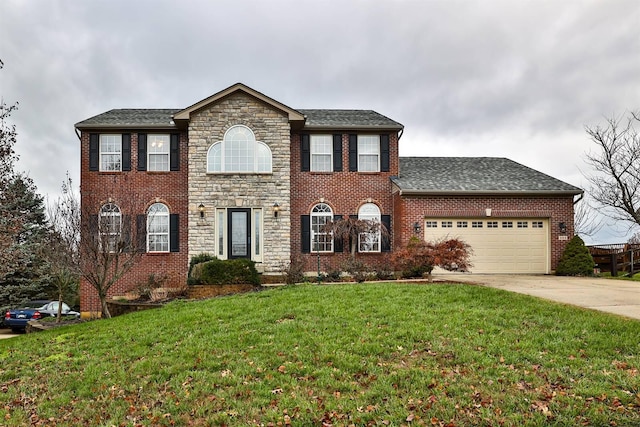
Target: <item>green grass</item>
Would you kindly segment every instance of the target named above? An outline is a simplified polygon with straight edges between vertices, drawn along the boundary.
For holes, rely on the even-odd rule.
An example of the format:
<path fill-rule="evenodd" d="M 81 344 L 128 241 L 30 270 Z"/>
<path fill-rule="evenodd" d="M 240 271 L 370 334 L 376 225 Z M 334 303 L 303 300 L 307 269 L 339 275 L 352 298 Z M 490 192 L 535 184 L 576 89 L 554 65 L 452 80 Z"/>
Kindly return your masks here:
<path fill-rule="evenodd" d="M 636 281 L 640 281 L 640 273 L 636 273 L 632 276 L 630 276 L 624 275 L 627 273 L 621 273 L 620 272 L 618 276 L 612 276 L 610 272 L 600 273 L 600 277 L 610 279 L 623 280 Z"/>
<path fill-rule="evenodd" d="M 508 425 L 640 425 L 640 322 L 483 287 L 456 285 L 355 284 L 326 286 L 304 285 L 198 302 L 174 302 L 162 308 L 0 341 L 0 424 L 9 426 L 36 425 L 76 426 L 251 425 L 425 425 L 429 426 Z"/>

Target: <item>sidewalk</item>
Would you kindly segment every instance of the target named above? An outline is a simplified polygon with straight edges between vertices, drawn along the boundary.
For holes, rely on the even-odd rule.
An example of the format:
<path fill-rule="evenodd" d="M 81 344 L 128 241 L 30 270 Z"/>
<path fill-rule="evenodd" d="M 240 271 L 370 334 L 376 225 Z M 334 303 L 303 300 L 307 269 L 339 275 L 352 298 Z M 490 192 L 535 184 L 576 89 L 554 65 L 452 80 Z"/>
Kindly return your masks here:
<path fill-rule="evenodd" d="M 476 284 L 534 296 L 550 300 L 629 317 L 640 320 L 640 282 L 584 277 L 572 277 L 541 275 L 510 275 L 466 274 L 453 273 L 449 274 L 438 274 L 435 278 Z"/>

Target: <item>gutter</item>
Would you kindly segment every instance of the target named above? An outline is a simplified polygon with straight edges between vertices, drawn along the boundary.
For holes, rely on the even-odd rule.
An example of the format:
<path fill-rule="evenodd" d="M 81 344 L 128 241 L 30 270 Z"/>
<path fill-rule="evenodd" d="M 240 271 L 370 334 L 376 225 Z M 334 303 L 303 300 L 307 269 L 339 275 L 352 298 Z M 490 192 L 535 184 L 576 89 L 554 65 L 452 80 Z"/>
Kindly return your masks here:
<path fill-rule="evenodd" d="M 409 189 L 405 190 L 400 189 L 399 192 L 400 195 L 413 195 L 418 196 L 422 195 L 427 196 L 444 196 L 442 195 L 453 196 L 460 195 L 467 196 L 507 195 L 533 196 L 548 195 L 572 195 L 583 194 L 583 192 L 579 192 L 568 190 L 556 190 L 534 191 L 497 190 L 475 190 L 477 191 L 469 190 L 466 191 L 462 190 L 429 190 L 431 191 Z"/>

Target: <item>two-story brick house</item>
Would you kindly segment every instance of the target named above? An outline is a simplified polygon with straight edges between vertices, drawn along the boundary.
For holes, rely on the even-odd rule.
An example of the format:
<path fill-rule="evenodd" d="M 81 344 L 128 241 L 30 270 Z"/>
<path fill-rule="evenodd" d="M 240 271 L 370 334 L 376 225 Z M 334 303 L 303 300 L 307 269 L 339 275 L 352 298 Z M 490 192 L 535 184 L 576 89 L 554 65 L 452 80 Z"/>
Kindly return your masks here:
<path fill-rule="evenodd" d="M 145 252 L 131 271 L 112 288 L 110 295 L 121 295 L 147 279 L 150 274 L 167 276 L 170 287 L 185 283 L 189 258 L 205 251 L 223 259 L 242 257 L 254 260 L 265 275 L 276 274 L 294 258 L 302 261 L 308 271 L 314 271 L 320 258 L 322 270 L 338 269 L 348 254 L 342 242 L 323 232 L 322 225 L 338 217 L 349 216 L 380 221 L 391 233 L 389 240 L 379 233 L 363 236 L 357 243 L 358 256 L 369 264 L 384 263 L 389 251 L 404 244 L 412 235 L 436 239 L 450 234 L 469 239 L 479 247 L 479 271 L 533 272 L 548 273 L 554 268 L 573 225 L 573 197 L 582 190 L 505 159 L 420 159 L 399 157 L 398 147 L 404 126 L 378 113 L 366 110 L 296 110 L 242 84 L 236 84 L 184 109 L 114 109 L 76 124 L 81 139 L 81 204 L 92 207 L 98 215 L 116 215 L 129 226 Z M 97 298 L 86 282 L 81 287 L 83 312 L 98 310 Z M 520 253 L 505 270 L 494 263 L 496 247 L 504 247 L 502 253 Z M 523 268 L 524 260 L 533 253 L 538 261 Z M 482 245 L 485 239 L 495 243 Z"/>

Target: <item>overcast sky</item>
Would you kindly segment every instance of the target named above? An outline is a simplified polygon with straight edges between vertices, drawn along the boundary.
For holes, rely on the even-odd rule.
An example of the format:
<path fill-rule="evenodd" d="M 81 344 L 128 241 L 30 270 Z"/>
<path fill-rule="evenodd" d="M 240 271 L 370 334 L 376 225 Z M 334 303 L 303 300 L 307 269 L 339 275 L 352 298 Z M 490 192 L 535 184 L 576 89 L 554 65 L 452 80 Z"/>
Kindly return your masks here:
<path fill-rule="evenodd" d="M 483 156 L 506 157 L 580 187 L 586 189 L 584 155 L 592 146 L 583 127 L 604 124 L 605 118 L 640 109 L 640 1 L 636 0 L 375 1 L 282 1 L 48 0 L 1 0 L 0 5 L 0 58 L 6 66 L 0 72 L 0 94 L 6 103 L 20 102 L 12 120 L 18 131 L 19 169 L 29 172 L 41 194 L 57 195 L 67 172 L 79 183 L 79 142 L 73 124 L 113 108 L 184 108 L 239 81 L 293 108 L 327 108 L 374 109 L 406 126 L 400 144 L 400 156 Z M 625 227 L 606 226 L 595 239 L 598 243 L 626 241 Z"/>

